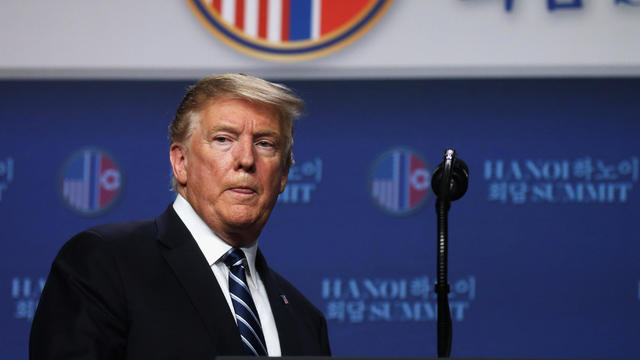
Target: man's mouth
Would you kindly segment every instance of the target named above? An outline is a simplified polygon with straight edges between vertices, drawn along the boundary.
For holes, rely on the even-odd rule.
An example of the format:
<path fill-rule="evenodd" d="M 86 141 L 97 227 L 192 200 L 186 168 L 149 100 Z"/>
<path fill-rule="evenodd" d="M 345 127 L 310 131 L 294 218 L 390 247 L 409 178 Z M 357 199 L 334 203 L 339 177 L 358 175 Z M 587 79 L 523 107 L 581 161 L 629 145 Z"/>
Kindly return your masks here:
<path fill-rule="evenodd" d="M 235 187 L 231 187 L 229 190 L 234 193 L 248 195 L 255 194 L 256 192 L 253 188 L 249 187 L 241 186 L 237 186 Z"/>

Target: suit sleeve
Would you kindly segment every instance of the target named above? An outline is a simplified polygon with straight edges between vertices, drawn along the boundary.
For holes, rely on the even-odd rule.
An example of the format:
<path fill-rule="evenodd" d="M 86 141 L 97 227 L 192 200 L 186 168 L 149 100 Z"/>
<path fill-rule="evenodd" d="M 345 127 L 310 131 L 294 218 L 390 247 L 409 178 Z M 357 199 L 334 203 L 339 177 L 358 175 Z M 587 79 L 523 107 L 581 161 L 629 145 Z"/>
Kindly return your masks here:
<path fill-rule="evenodd" d="M 58 359 L 123 359 L 126 344 L 127 326 L 126 302 L 121 279 L 112 245 L 95 232 L 85 232 L 76 236 L 64 245 L 55 259 L 41 296 L 32 326 L 29 344 L 29 357 L 33 360 Z"/>
<path fill-rule="evenodd" d="M 331 356 L 331 352 L 329 339 L 328 334 L 327 324 L 326 320 L 324 316 L 321 316 L 320 337 L 320 346 L 322 350 L 322 354 L 325 356 Z"/>

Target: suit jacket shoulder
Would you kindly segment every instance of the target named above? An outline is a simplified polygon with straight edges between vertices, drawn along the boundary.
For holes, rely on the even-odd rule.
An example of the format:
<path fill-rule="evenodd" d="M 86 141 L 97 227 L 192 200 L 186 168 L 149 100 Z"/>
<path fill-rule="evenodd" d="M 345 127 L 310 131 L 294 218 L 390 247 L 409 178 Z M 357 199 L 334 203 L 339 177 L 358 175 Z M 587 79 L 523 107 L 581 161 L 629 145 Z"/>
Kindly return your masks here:
<path fill-rule="evenodd" d="M 114 243 L 108 240 L 98 232 L 89 230 L 78 234 L 65 243 L 54 260 L 32 324 L 29 349 L 31 359 L 71 358 L 74 353 L 82 353 L 90 358 L 124 358 L 129 319 L 126 301 L 126 294 L 120 274 Z M 95 344 L 98 337 L 101 339 L 100 344 Z"/>
<path fill-rule="evenodd" d="M 64 245 L 54 260 L 33 320 L 29 348 L 31 359 L 62 359 L 80 357 L 90 359 L 136 359 L 143 358 L 166 359 L 210 359 L 219 354 L 241 355 L 241 348 L 239 334 L 226 302 L 204 257 L 191 236 L 171 207 L 155 220 L 98 226 L 79 233 Z"/>

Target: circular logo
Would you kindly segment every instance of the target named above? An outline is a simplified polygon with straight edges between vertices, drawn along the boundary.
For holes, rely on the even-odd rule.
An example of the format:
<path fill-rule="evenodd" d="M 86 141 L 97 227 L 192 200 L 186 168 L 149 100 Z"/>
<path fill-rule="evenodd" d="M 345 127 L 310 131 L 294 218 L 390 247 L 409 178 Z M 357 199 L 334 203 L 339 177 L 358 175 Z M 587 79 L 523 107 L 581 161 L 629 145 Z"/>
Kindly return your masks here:
<path fill-rule="evenodd" d="M 89 216 L 99 215 L 103 213 L 114 204 L 120 193 L 123 179 L 122 173 L 113 158 L 103 151 L 94 149 L 83 149 L 71 155 L 65 163 L 61 171 L 61 178 L 59 184 L 59 191 L 66 205 L 72 210 L 82 215 Z"/>
<path fill-rule="evenodd" d="M 307 60 L 329 54 L 351 43 L 361 36 L 375 24 L 388 8 L 393 0 L 219 0 L 187 0 L 192 10 L 203 24 L 216 36 L 225 43 L 247 54 L 268 60 L 289 61 Z"/>
<path fill-rule="evenodd" d="M 413 213 L 421 207 L 426 199 L 430 185 L 430 173 L 424 161 L 413 151 L 403 148 L 395 148 L 378 157 L 372 170 L 369 185 L 369 190 L 375 203 L 384 210 L 395 215 L 407 215 Z"/>

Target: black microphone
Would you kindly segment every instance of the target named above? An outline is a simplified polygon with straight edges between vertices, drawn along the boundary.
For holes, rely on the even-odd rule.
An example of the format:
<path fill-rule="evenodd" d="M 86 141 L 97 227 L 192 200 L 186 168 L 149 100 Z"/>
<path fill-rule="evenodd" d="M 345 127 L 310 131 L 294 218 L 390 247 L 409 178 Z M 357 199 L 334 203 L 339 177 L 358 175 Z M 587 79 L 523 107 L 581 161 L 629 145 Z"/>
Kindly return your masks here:
<path fill-rule="evenodd" d="M 467 165 L 461 160 L 456 157 L 456 153 L 454 149 L 447 149 L 444 154 L 443 161 L 436 169 L 432 176 L 431 186 L 435 194 L 440 198 L 450 201 L 454 201 L 461 198 L 466 192 L 468 187 L 469 171 Z"/>

